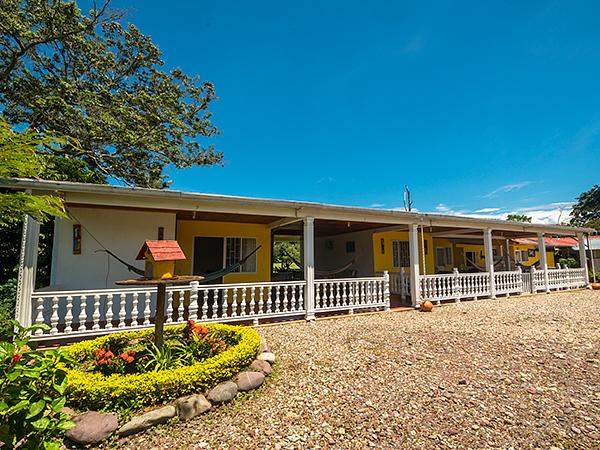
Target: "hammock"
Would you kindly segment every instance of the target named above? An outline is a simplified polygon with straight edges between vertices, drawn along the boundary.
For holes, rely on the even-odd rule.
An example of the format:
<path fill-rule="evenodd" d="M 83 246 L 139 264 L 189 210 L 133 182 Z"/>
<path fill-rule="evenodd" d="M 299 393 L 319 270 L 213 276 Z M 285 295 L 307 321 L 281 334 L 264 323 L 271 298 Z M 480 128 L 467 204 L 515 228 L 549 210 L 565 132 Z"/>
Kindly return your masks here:
<path fill-rule="evenodd" d="M 466 261 L 472 265 L 475 268 L 481 272 L 485 272 L 485 267 L 479 266 L 470 259 L 471 258 L 466 257 Z M 502 256 L 498 256 L 494 262 L 494 267 L 498 266 L 504 259 Z"/>
<path fill-rule="evenodd" d="M 235 271 L 249 260 L 249 258 L 255 254 L 261 247 L 260 245 L 245 257 L 237 262 L 219 271 L 212 272 L 205 275 L 203 279 L 198 282 L 201 284 L 205 284 L 216 279 L 218 279 L 226 275 Z M 145 274 L 144 270 L 139 269 L 120 258 L 108 249 L 99 249 L 94 252 L 104 252 L 111 256 L 121 263 L 126 266 L 128 270 L 137 274 L 143 277 Z"/>
<path fill-rule="evenodd" d="M 104 252 L 111 256 L 124 265 L 131 272 L 133 272 L 143 277 L 145 274 L 144 270 L 137 268 L 120 258 L 112 252 L 109 250 L 104 248 L 102 249 L 96 250 L 95 253 L 102 252 Z"/>
<path fill-rule="evenodd" d="M 254 255 L 262 246 L 258 246 L 250 253 L 245 257 L 237 262 L 219 271 L 212 272 L 205 275 L 203 279 L 198 282 L 201 284 L 205 284 L 216 279 L 218 279 L 230 273 L 234 272 L 248 261 L 250 257 Z"/>
<path fill-rule="evenodd" d="M 315 275 L 320 277 L 324 277 L 336 275 L 345 271 L 353 265 L 354 265 L 356 258 L 355 258 L 343 266 L 339 268 L 326 271 L 320 270 L 315 269 Z M 303 264 L 283 249 L 283 252 L 299 267 L 302 272 L 303 270 Z"/>

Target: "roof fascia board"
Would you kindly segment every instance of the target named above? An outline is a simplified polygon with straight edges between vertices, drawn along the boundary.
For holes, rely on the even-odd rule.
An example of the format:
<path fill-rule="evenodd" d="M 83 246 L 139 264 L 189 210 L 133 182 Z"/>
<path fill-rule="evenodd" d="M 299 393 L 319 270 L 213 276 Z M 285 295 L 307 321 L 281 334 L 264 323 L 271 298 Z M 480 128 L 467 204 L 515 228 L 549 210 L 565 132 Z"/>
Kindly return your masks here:
<path fill-rule="evenodd" d="M 10 188 L 63 192 L 67 202 L 113 206 L 149 207 L 170 210 L 184 210 L 229 213 L 240 213 L 286 217 L 312 217 L 324 219 L 363 222 L 374 222 L 386 224 L 419 224 L 425 226 L 441 226 L 532 233 L 545 233 L 550 235 L 569 236 L 585 233 L 593 233 L 594 229 L 553 225 L 533 224 L 457 216 L 422 213 L 410 213 L 402 211 L 331 205 L 315 203 L 251 198 L 210 194 L 202 194 L 139 188 L 27 179 L 13 179 L 9 181 L 0 181 L 0 186 Z"/>

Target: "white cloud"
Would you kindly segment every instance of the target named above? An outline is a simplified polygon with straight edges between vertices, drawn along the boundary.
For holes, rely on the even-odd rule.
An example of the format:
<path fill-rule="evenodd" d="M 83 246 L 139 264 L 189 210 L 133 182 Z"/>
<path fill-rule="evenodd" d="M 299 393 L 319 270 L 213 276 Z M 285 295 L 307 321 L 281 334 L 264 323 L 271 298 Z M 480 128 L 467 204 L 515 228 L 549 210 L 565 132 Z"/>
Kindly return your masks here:
<path fill-rule="evenodd" d="M 531 181 L 523 181 L 518 183 L 508 184 L 504 185 L 500 187 L 489 193 L 482 196 L 484 198 L 491 198 L 496 197 L 501 194 L 506 193 L 524 188 L 532 183 Z"/>
<path fill-rule="evenodd" d="M 501 208 L 497 208 L 487 207 L 485 208 L 480 209 L 473 211 L 476 213 L 493 213 L 497 212 L 501 210 Z"/>
<path fill-rule="evenodd" d="M 336 178 L 329 176 L 325 177 L 323 177 L 317 180 L 317 184 L 326 183 L 331 183 L 336 181 Z"/>
<path fill-rule="evenodd" d="M 552 203 L 515 209 L 503 208 L 495 208 L 487 207 L 474 210 L 455 210 L 443 204 L 436 205 L 436 213 L 483 219 L 487 219 L 506 220 L 509 214 L 524 214 L 531 217 L 533 223 L 552 224 L 565 223 L 569 221 L 571 209 L 574 203 L 568 202 L 556 202 Z"/>
<path fill-rule="evenodd" d="M 372 203 L 374 204 L 370 204 L 369 207 L 374 208 L 381 208 L 385 206 L 385 204 L 377 203 Z"/>

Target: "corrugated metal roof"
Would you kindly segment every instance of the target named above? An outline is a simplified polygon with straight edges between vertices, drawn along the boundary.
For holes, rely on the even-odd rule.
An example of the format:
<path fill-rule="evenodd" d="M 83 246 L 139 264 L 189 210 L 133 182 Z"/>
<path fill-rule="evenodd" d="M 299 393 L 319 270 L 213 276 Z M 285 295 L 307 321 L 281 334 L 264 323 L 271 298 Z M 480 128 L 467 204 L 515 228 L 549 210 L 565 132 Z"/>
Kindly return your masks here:
<path fill-rule="evenodd" d="M 568 237 L 561 238 L 557 238 L 545 237 L 544 240 L 546 246 L 555 247 L 572 247 L 577 245 L 578 243 L 576 239 Z M 538 240 L 534 238 L 516 238 L 512 241 L 522 245 L 538 245 Z"/>

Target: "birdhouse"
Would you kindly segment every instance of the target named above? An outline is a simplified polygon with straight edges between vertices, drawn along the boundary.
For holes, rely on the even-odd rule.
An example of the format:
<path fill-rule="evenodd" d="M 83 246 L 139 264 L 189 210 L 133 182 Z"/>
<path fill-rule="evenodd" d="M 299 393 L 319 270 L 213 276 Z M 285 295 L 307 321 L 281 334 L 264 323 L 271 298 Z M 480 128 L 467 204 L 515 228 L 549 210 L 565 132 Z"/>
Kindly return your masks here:
<path fill-rule="evenodd" d="M 173 240 L 158 240 L 156 241 L 145 241 L 136 259 L 145 261 L 145 277 L 151 279 L 167 279 L 173 277 L 175 270 L 175 261 L 180 260 L 185 260 L 186 258 L 177 241 Z"/>

